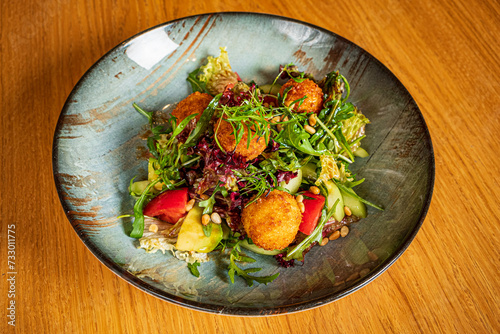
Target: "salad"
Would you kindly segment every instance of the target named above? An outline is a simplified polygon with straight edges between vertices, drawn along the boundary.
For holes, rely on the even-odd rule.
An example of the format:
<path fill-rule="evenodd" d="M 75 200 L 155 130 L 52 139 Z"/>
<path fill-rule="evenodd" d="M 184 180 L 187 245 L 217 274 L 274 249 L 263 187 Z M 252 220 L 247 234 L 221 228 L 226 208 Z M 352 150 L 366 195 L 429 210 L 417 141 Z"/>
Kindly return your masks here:
<path fill-rule="evenodd" d="M 139 246 L 148 252 L 169 251 L 177 258 L 185 261 L 192 274 L 198 277 L 211 252 L 221 252 L 228 256 L 228 273 L 231 283 L 239 276 L 252 286 L 254 282 L 267 284 L 280 275 L 262 276 L 255 273 L 262 268 L 244 265 L 255 261 L 250 252 L 275 257 L 278 266 L 289 267 L 303 260 L 312 247 L 322 246 L 349 233 L 349 225 L 367 216 L 366 205 L 382 209 L 357 195 L 353 188 L 364 181 L 350 171 L 349 166 L 355 159 L 369 156 L 361 146 L 369 120 L 348 100 L 350 88 L 345 77 L 335 70 L 319 80 L 292 64 L 280 65 L 275 80 L 268 83 L 245 82 L 231 67 L 226 49 L 222 48 L 219 57 L 208 57 L 205 64 L 187 76 L 194 93 L 178 103 L 166 121 L 158 123 L 153 112 L 146 111 L 134 102 L 133 107 L 149 121 L 151 136 L 146 140 L 149 152 L 147 180 L 130 180 L 129 191 L 136 199 L 133 211 L 133 229 L 130 236 L 139 240 Z"/>

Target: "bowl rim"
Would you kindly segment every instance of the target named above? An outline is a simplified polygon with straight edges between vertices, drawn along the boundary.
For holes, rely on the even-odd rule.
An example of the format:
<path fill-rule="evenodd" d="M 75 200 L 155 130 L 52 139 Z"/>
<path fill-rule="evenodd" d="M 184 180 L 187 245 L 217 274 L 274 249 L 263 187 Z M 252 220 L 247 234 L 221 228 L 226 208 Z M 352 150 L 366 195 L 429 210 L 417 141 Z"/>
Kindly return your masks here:
<path fill-rule="evenodd" d="M 395 74 L 373 55 L 355 43 L 331 31 L 316 25 L 285 16 L 267 13 L 240 11 L 224 11 L 195 14 L 175 19 L 161 23 L 139 32 L 119 43 L 99 58 L 82 76 L 75 85 L 68 96 L 60 113 L 54 132 L 52 148 L 52 166 L 54 180 L 59 199 L 68 220 L 79 238 L 97 259 L 119 277 L 128 283 L 145 292 L 160 299 L 182 307 L 203 312 L 232 316 L 264 316 L 279 315 L 304 311 L 328 304 L 340 299 L 362 288 L 379 276 L 395 263 L 408 248 L 422 226 L 430 206 L 434 188 L 435 178 L 435 159 L 431 136 L 423 115 L 415 100 Z M 322 33 L 332 35 L 336 38 L 359 49 L 369 58 L 394 77 L 397 86 L 409 96 L 415 105 L 415 109 L 423 126 L 424 134 L 428 139 L 430 161 L 428 173 L 429 177 L 427 182 L 428 192 L 416 225 L 405 237 L 398 248 L 382 263 L 377 266 L 366 276 L 360 279 L 347 289 L 321 296 L 308 301 L 281 306 L 251 308 L 228 305 L 224 306 L 199 302 L 185 299 L 168 293 L 145 282 L 114 262 L 94 244 L 88 241 L 84 232 L 76 228 L 69 215 L 70 208 L 64 199 L 61 191 L 62 187 L 62 180 L 57 176 L 59 162 L 57 153 L 58 147 L 58 135 L 63 125 L 64 116 L 70 106 L 70 102 L 90 75 L 99 64 L 111 54 L 133 40 L 153 30 L 190 19 L 205 17 L 209 18 L 216 15 L 229 16 L 251 16 L 266 17 L 296 23 L 317 30 Z"/>

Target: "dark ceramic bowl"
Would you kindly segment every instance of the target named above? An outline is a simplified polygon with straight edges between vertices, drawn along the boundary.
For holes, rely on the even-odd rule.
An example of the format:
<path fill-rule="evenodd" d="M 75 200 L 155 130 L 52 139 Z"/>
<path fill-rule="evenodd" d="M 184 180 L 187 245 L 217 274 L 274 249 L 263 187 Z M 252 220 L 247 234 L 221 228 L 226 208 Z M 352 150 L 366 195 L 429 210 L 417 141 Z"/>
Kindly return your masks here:
<path fill-rule="evenodd" d="M 300 311 L 332 302 L 361 288 L 382 273 L 405 251 L 421 226 L 430 203 L 434 178 L 434 159 L 430 137 L 424 120 L 415 102 L 400 81 L 382 64 L 361 48 L 333 33 L 312 25 L 286 18 L 268 15 L 244 13 L 221 13 L 188 17 L 163 24 L 141 33 L 115 47 L 90 68 L 73 90 L 64 106 L 55 131 L 53 150 L 54 177 L 61 201 L 70 222 L 83 242 L 97 258 L 115 273 L 136 287 L 157 297 L 193 309 L 223 314 L 244 315 L 268 315 Z M 145 118 L 133 110 L 132 103 L 137 102 L 147 110 L 159 110 L 178 102 L 191 92 L 185 77 L 209 55 L 219 55 L 219 46 L 226 46 L 233 69 L 244 79 L 262 84 L 272 81 L 279 65 L 292 62 L 318 77 L 337 69 L 347 77 L 351 85 L 350 101 L 357 105 L 371 121 L 363 147 L 371 154 L 369 158 L 357 160 L 352 169 L 367 180 L 358 189 L 359 195 L 386 208 L 383 212 L 368 208 L 369 216 L 352 227 L 349 235 L 323 247 L 315 247 L 307 256 L 305 264 L 286 269 L 277 266 L 273 258 L 256 256 L 263 275 L 280 272 L 280 277 L 270 284 L 247 287 L 244 280 L 237 278 L 234 285 L 228 281 L 225 257 L 214 255 L 212 262 L 202 264 L 200 279 L 190 275 L 185 263 L 163 253 L 146 254 L 144 250 L 136 248 L 136 240 L 128 236 L 132 223 L 130 219 L 117 220 L 117 216 L 132 211 L 133 202 L 127 190 L 130 179 L 137 175 L 145 177 L 147 164 L 142 157 L 145 150 L 145 142 L 142 137 L 147 127 Z"/>

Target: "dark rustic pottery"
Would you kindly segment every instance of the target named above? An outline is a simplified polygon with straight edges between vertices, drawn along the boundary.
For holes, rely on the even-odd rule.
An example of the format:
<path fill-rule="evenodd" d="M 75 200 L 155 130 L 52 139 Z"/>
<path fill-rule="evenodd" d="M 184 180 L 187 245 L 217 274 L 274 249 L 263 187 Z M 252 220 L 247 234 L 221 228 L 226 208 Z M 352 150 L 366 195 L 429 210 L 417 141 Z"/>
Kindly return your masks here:
<path fill-rule="evenodd" d="M 424 120 L 415 102 L 400 81 L 382 64 L 361 48 L 331 32 L 309 24 L 286 18 L 262 14 L 240 13 L 220 13 L 189 17 L 162 24 L 139 34 L 115 47 L 88 70 L 72 91 L 61 113 L 54 136 L 53 163 L 56 186 L 67 217 L 81 239 L 94 255 L 115 273 L 136 287 L 157 297 L 193 309 L 222 314 L 243 315 L 270 315 L 310 309 L 341 298 L 361 288 L 383 272 L 405 251 L 421 226 L 430 203 L 434 178 L 434 160 L 430 137 Z M 280 272 L 280 276 L 271 285 L 257 284 L 247 288 L 245 281 L 237 277 L 234 285 L 228 281 L 226 256 L 213 255 L 213 261 L 200 265 L 201 278 L 190 275 L 185 263 L 177 260 L 170 254 L 148 254 L 136 247 L 136 240 L 129 237 L 132 219 L 116 219 L 119 215 L 132 212 L 133 202 L 128 193 L 129 180 L 135 176 L 146 177 L 147 163 L 144 159 L 146 119 L 133 109 L 132 103 L 137 102 L 146 110 L 168 110 L 191 92 L 186 77 L 209 55 L 218 56 L 221 45 L 227 47 L 232 67 L 246 81 L 254 80 L 260 85 L 274 80 L 279 65 L 292 62 L 318 78 L 333 70 L 339 70 L 349 80 L 351 87 L 350 101 L 357 105 L 371 121 L 363 147 L 371 154 L 368 158 L 357 160 L 351 169 L 367 181 L 357 188 L 359 195 L 385 207 L 385 212 L 369 208 L 369 217 L 352 226 L 348 236 L 312 250 L 307 256 L 305 264 L 286 269 L 278 267 L 274 258 L 256 255 L 262 276 Z"/>

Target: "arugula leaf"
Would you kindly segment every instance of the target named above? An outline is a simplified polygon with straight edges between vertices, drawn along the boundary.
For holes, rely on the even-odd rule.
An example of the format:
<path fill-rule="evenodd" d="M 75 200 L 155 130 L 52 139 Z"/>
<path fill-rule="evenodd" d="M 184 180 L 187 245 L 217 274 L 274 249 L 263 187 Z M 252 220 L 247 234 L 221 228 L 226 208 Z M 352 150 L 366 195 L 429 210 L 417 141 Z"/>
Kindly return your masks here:
<path fill-rule="evenodd" d="M 189 74 L 186 80 L 191 84 L 192 90 L 194 92 L 208 93 L 209 95 L 209 92 L 206 87 L 206 83 L 204 81 L 200 81 L 198 78 L 198 74 L 200 73 L 201 69 L 199 68 L 189 73 Z"/>
<path fill-rule="evenodd" d="M 183 147 L 188 147 L 193 146 L 197 143 L 199 139 L 205 132 L 208 127 L 217 107 L 222 94 L 218 94 L 220 95 L 215 96 L 212 100 L 208 106 L 203 112 L 195 128 L 191 133 L 183 145 Z"/>
<path fill-rule="evenodd" d="M 211 214 L 213 209 L 214 204 L 216 203 L 213 195 L 216 193 L 214 192 L 215 193 L 206 200 L 202 201 L 200 201 L 198 206 L 206 208 L 203 210 L 203 214 Z"/>
<path fill-rule="evenodd" d="M 143 234 L 144 228 L 144 220 L 143 207 L 148 197 L 148 193 L 153 186 L 160 181 L 160 178 L 157 178 L 150 183 L 145 189 L 139 198 L 136 202 L 134 206 L 134 216 L 133 229 L 130 236 L 134 238 L 141 238 Z"/>
<path fill-rule="evenodd" d="M 211 196 L 207 199 L 198 203 L 199 206 L 205 208 L 202 214 L 210 214 L 212 213 L 214 204 L 216 203 L 215 198 L 216 193 L 222 190 L 226 190 L 224 189 L 225 188 L 220 186 L 220 182 L 218 182 Z"/>
<path fill-rule="evenodd" d="M 342 102 L 345 102 L 348 98 L 350 94 L 350 86 L 347 80 L 343 75 L 339 75 L 339 76 L 343 81 L 345 85 L 345 92 L 346 90 L 345 96 L 342 100 Z"/>
<path fill-rule="evenodd" d="M 328 211 L 324 208 L 320 217 L 320 221 L 312 233 L 301 242 L 292 249 L 288 251 L 285 258 L 287 261 L 292 259 L 296 259 L 302 261 L 304 257 L 303 252 L 311 245 L 315 242 L 321 243 L 322 237 L 323 227 L 333 214 L 337 205 L 341 199 L 337 199 L 332 207 Z"/>
<path fill-rule="evenodd" d="M 343 184 L 335 180 L 333 180 L 338 187 L 345 192 L 355 198 L 362 202 L 379 210 L 384 211 L 384 209 L 383 208 L 372 203 L 362 198 L 353 192 L 352 192 L 350 188 L 347 187 Z"/>
<path fill-rule="evenodd" d="M 144 110 L 135 103 L 133 103 L 133 106 L 136 110 L 137 111 L 143 115 L 147 117 L 151 127 L 152 127 L 153 119 L 153 111 L 149 112 L 148 112 Z"/>
<path fill-rule="evenodd" d="M 315 150 L 308 139 L 311 137 L 310 134 L 305 131 L 303 127 L 299 124 L 289 124 L 285 127 L 283 139 L 285 139 L 287 143 L 294 147 L 298 150 L 309 155 L 318 156 L 327 153 L 326 149 L 319 151 Z"/>
<path fill-rule="evenodd" d="M 206 225 L 202 225 L 202 227 L 204 234 L 206 237 L 210 237 L 211 235 L 212 230 L 213 226 L 213 224 L 214 223 L 210 222 Z"/>
<path fill-rule="evenodd" d="M 249 287 L 253 286 L 253 282 L 262 283 L 266 285 L 271 282 L 279 276 L 279 272 L 273 275 L 267 276 L 254 276 L 248 274 L 262 270 L 261 268 L 257 268 L 241 269 L 236 265 L 235 261 L 242 262 L 255 262 L 254 258 L 247 257 L 240 254 L 241 250 L 238 242 L 234 245 L 230 255 L 230 261 L 228 273 L 231 283 L 235 284 L 234 283 L 234 278 L 235 274 L 243 278 L 247 283 Z"/>
<path fill-rule="evenodd" d="M 292 63 L 289 63 L 284 66 L 280 66 L 281 69 L 280 72 L 275 80 L 275 83 L 279 77 L 284 78 L 285 74 L 290 78 L 292 78 L 295 82 L 299 83 L 303 81 L 308 77 L 308 78 L 312 78 L 311 74 L 307 74 L 304 72 L 299 71 L 298 67 Z"/>
<path fill-rule="evenodd" d="M 353 160 L 354 162 L 354 156 L 350 148 L 349 143 L 347 143 L 346 139 L 342 132 L 342 130 L 340 127 L 334 134 L 338 141 L 340 145 L 347 153 L 352 162 Z"/>
<path fill-rule="evenodd" d="M 159 154 L 155 144 L 155 139 L 152 137 L 148 137 L 147 140 L 147 146 L 151 154 L 157 159 L 159 158 Z"/>
<path fill-rule="evenodd" d="M 197 267 L 201 266 L 199 265 L 201 264 L 197 261 L 193 262 L 195 263 L 189 263 L 187 264 L 190 271 L 193 276 L 197 277 L 201 276 L 200 275 L 199 271 Z"/>
<path fill-rule="evenodd" d="M 181 133 L 190 121 L 198 115 L 199 114 L 192 114 L 188 116 L 178 125 L 176 127 L 172 133 L 172 138 L 175 137 Z"/>

